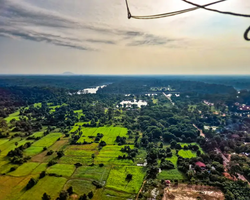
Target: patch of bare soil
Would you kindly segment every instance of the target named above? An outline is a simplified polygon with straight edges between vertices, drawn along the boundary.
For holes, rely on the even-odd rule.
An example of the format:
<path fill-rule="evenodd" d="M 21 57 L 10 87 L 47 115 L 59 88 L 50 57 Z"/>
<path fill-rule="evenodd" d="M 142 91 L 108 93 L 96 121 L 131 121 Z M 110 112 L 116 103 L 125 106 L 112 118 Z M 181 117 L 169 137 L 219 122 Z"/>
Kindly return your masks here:
<path fill-rule="evenodd" d="M 173 187 L 171 186 L 164 189 L 164 195 L 162 200 L 195 200 L 199 199 L 204 200 L 225 200 L 224 195 L 220 190 L 216 188 L 211 186 L 191 185 L 192 186 L 185 184 L 180 184 L 177 186 Z"/>
<path fill-rule="evenodd" d="M 78 199 L 78 195 L 77 194 L 73 194 L 70 196 L 70 200 L 77 200 Z"/>

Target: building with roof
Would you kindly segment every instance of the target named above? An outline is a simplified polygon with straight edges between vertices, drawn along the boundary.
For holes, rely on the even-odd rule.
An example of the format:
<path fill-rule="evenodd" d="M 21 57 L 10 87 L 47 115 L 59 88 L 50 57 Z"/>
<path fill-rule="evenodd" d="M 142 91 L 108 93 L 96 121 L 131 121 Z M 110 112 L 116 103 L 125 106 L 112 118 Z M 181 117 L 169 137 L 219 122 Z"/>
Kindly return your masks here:
<path fill-rule="evenodd" d="M 206 165 L 203 163 L 199 161 L 195 163 L 196 166 L 200 166 L 199 167 L 204 169 L 205 167 L 206 169 Z"/>

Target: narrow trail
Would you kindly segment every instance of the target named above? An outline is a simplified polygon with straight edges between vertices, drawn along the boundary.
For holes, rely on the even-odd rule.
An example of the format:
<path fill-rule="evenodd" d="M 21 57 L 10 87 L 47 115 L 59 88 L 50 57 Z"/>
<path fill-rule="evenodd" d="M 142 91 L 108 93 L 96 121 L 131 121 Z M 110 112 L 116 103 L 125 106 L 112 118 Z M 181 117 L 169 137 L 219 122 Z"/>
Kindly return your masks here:
<path fill-rule="evenodd" d="M 204 137 L 205 139 L 206 137 L 202 130 L 198 128 L 194 123 L 193 125 L 199 132 L 200 130 L 200 136 Z"/>
<path fill-rule="evenodd" d="M 163 92 L 163 94 L 167 99 L 168 97 L 168 100 L 173 104 L 171 105 L 175 105 L 171 98 L 172 97 L 170 97 Z"/>
<path fill-rule="evenodd" d="M 146 183 L 146 180 L 144 180 L 144 181 L 141 188 L 140 189 L 136 197 L 136 200 L 138 200 L 139 196 L 139 195 L 141 192 L 143 188 L 145 183 Z"/>

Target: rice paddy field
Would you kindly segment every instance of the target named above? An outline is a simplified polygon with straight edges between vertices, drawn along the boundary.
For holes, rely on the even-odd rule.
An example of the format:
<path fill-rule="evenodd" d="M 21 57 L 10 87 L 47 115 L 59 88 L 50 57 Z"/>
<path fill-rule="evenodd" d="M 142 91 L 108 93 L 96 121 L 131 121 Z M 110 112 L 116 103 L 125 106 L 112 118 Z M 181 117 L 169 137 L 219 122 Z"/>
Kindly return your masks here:
<path fill-rule="evenodd" d="M 93 138 L 89 138 L 89 136 L 93 136 L 93 137 L 97 136 L 97 133 L 101 133 L 104 135 L 102 139 L 100 139 L 104 141 L 108 144 L 115 144 L 116 137 L 118 136 L 123 137 L 127 137 L 127 130 L 126 128 L 118 127 L 108 127 L 90 128 L 82 127 L 81 130 L 83 133 L 81 137 L 78 141 L 78 143 L 83 143 L 84 141 L 89 142 L 93 142 Z M 75 126 L 71 132 L 77 130 L 78 126 L 76 129 Z"/>
<path fill-rule="evenodd" d="M 67 189 L 72 185 L 75 195 L 79 196 L 93 191 L 94 195 L 93 199 L 99 200 L 104 199 L 122 200 L 135 198 L 135 197 L 141 186 L 147 170 L 143 167 L 136 166 L 136 161 L 125 159 L 119 160 L 117 156 L 122 156 L 127 154 L 120 151 L 125 145 L 119 146 L 115 141 L 117 136 L 127 137 L 127 128 L 117 127 L 108 127 L 88 128 L 82 127 L 83 123 L 76 123 L 70 132 L 72 133 L 80 127 L 83 134 L 79 142 L 86 140 L 93 143 L 82 145 L 84 144 L 70 145 L 69 138 L 65 138 L 63 134 L 59 132 L 52 132 L 45 136 L 42 131 L 33 133 L 32 136 L 40 138 L 36 140 L 28 140 L 17 137 L 13 139 L 0 139 L 0 148 L 1 152 L 0 157 L 0 200 L 5 199 L 10 200 L 19 199 L 24 200 L 29 199 L 40 200 L 42 196 L 45 192 L 51 196 L 51 199 L 57 199 L 61 190 Z M 12 150 L 21 145 L 27 142 L 32 142 L 31 146 L 23 151 L 24 155 L 32 157 L 29 161 L 21 165 L 11 164 L 6 156 L 10 150 Z M 105 136 L 101 139 L 107 143 L 100 151 L 98 143 L 93 142 L 94 138 L 89 138 L 88 136 L 96 137 L 97 133 L 101 133 Z M 32 177 L 38 182 L 32 188 L 27 190 L 26 185 Z M 64 150 L 64 156 L 58 159 L 56 151 Z M 99 189 L 91 183 L 97 181 L 104 186 Z M 137 159 L 145 159 L 145 152 L 140 152 Z M 131 173 L 133 177 L 131 181 L 126 181 L 127 174 Z M 56 165 L 48 166 L 49 161 L 56 160 Z M 40 179 L 39 176 L 42 171 L 45 171 L 46 176 Z M 49 150 L 53 150 L 52 155 L 46 155 Z M 78 162 L 81 166 L 75 167 Z M 132 150 L 134 145 L 129 145 Z M 16 169 L 11 171 L 12 166 Z M 79 110 L 76 113 L 82 114 Z"/>
<path fill-rule="evenodd" d="M 128 138 L 127 129 L 122 127 L 99 127 L 91 128 L 82 126 L 85 122 L 77 122 L 71 129 L 69 133 L 72 134 L 78 130 L 82 131 L 82 135 L 75 145 L 70 145 L 70 137 L 66 138 L 63 134 L 56 130 L 44 136 L 45 126 L 42 131 L 31 134 L 37 140 L 29 140 L 20 137 L 16 137 L 12 139 L 0 139 L 0 196 L 0 200 L 30 200 L 40 200 L 42 196 L 45 192 L 51 196 L 51 199 L 56 199 L 59 195 L 60 191 L 66 190 L 72 185 L 76 199 L 83 194 L 87 194 L 92 191 L 94 194 L 93 200 L 121 200 L 134 199 L 141 187 L 146 175 L 146 167 L 136 165 L 144 163 L 147 154 L 145 149 L 139 149 L 139 152 L 133 161 L 128 159 L 118 159 L 118 156 L 128 155 L 120 150 L 126 145 L 118 145 L 115 140 L 117 136 Z M 11 164 L 9 160 L 6 156 L 10 150 L 14 150 L 18 146 L 23 145 L 28 142 L 32 142 L 31 146 L 23 151 L 24 156 L 30 156 L 31 158 L 28 162 L 21 164 Z M 177 169 L 177 155 L 173 149 L 173 156 L 167 159 L 174 164 L 176 168 L 171 170 L 163 170 L 158 175 L 158 179 L 182 180 L 187 178 Z M 181 150 L 177 153 L 184 158 L 189 158 L 196 157 L 196 153 L 189 150 Z M 103 134 L 102 140 L 106 142 L 106 146 L 99 150 L 99 143 L 93 142 L 99 132 Z M 30 189 L 25 188 L 31 178 L 36 179 L 36 184 Z M 14 118 L 18 119 L 19 112 L 15 112 L 7 118 L 8 122 Z M 92 184 L 93 180 L 99 182 L 104 187 L 98 188 Z M 52 113 L 60 106 L 49 105 Z M 79 118 L 85 114 L 80 110 L 75 110 Z M 63 149 L 64 155 L 59 158 L 56 153 Z M 56 161 L 54 165 L 48 167 L 48 163 L 52 160 Z M 46 176 L 42 178 L 38 178 L 41 172 L 45 172 Z M 132 175 L 132 180 L 125 180 L 128 174 Z M 50 151 L 54 152 L 50 155 L 46 155 Z M 132 150 L 135 145 L 129 145 Z M 41 104 L 36 104 L 33 106 L 41 106 Z M 90 144 L 83 144 L 84 141 Z M 78 162 L 78 166 L 74 165 Z M 10 169 L 14 167 L 14 171 Z"/>

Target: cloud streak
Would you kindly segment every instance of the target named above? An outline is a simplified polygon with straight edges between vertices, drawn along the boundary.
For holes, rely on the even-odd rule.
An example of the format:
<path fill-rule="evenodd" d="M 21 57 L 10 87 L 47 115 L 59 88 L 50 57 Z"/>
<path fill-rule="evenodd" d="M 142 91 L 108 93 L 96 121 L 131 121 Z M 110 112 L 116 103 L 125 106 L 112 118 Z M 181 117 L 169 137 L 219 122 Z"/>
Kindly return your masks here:
<path fill-rule="evenodd" d="M 119 45 L 132 46 L 163 46 L 175 41 L 175 43 L 179 39 L 173 39 L 133 30 L 132 31 L 123 29 L 106 27 L 103 25 L 98 24 L 92 25 L 85 21 L 65 15 L 61 14 L 58 12 L 49 10 L 32 5 L 24 1 L 5 0 L 0 7 L 0 35 L 6 37 L 19 38 L 39 42 L 45 42 L 60 46 L 63 46 L 87 51 L 102 50 L 109 46 Z"/>

